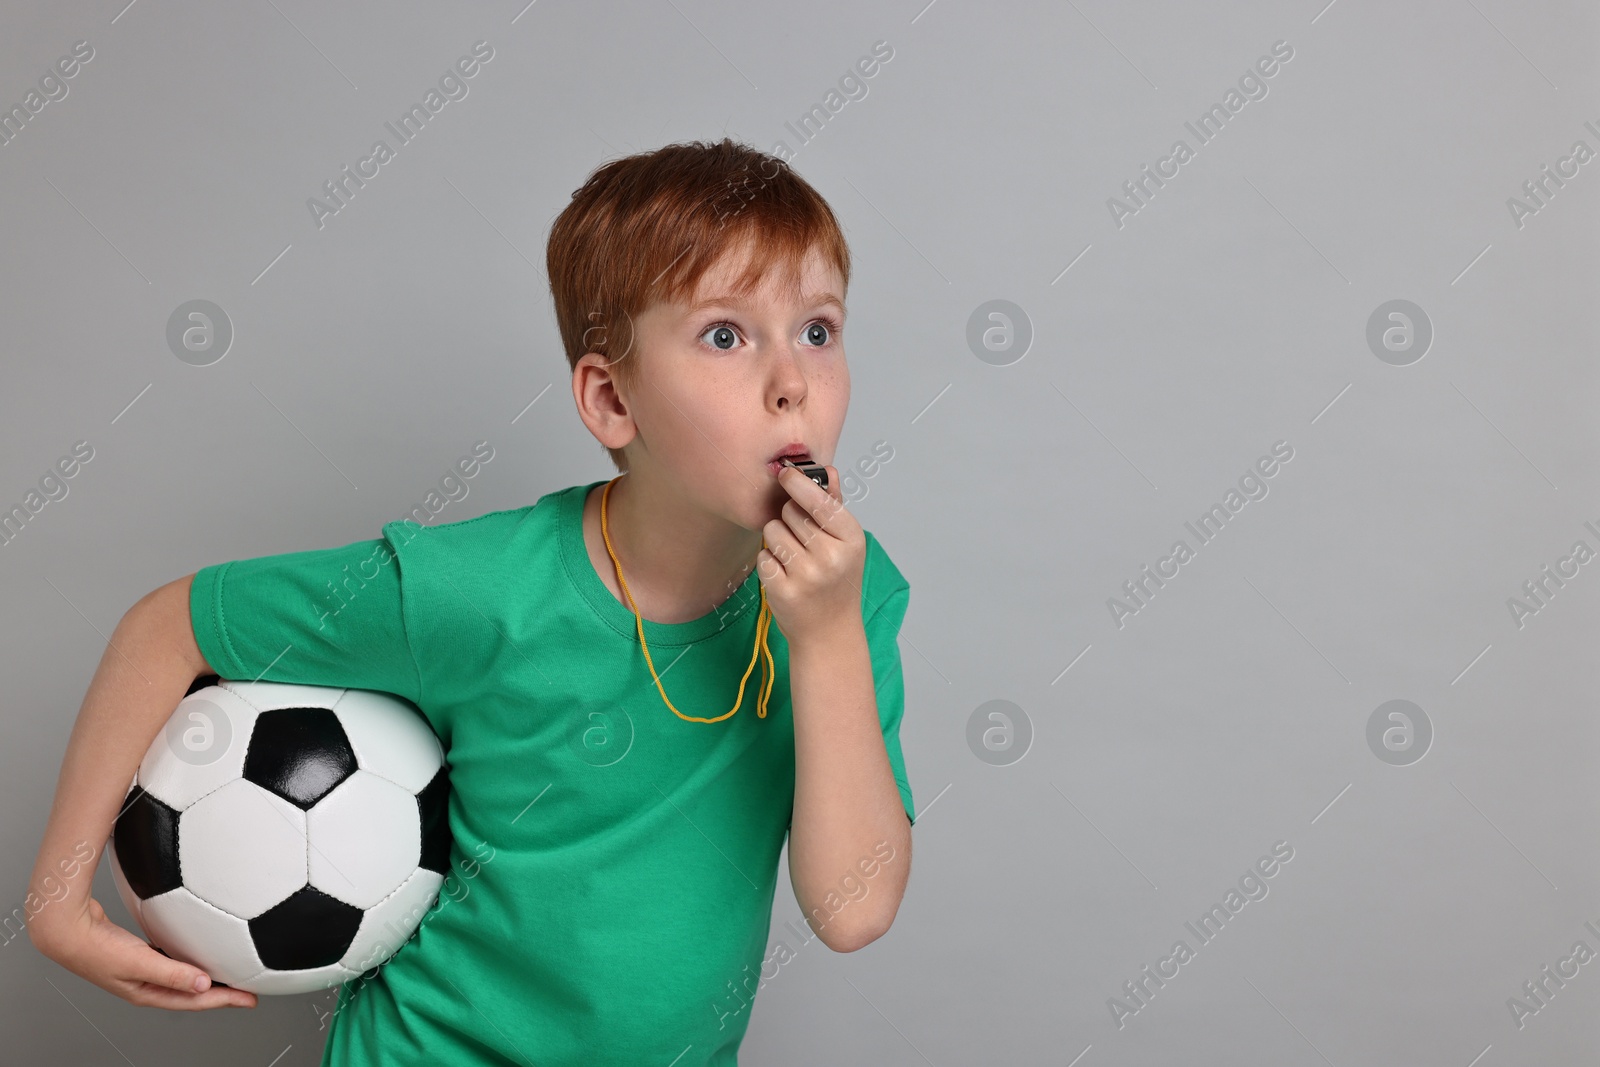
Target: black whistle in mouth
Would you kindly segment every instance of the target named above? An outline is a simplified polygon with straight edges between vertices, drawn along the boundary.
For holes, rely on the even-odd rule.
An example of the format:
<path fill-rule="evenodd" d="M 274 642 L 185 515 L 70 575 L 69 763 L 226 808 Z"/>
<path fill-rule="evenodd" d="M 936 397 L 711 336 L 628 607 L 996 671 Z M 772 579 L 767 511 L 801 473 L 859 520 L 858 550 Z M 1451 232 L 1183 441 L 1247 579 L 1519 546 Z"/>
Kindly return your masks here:
<path fill-rule="evenodd" d="M 783 457 L 780 461 L 781 465 L 793 467 L 799 470 L 824 490 L 828 489 L 829 481 L 826 467 L 815 463 L 808 455 L 798 457 Z"/>

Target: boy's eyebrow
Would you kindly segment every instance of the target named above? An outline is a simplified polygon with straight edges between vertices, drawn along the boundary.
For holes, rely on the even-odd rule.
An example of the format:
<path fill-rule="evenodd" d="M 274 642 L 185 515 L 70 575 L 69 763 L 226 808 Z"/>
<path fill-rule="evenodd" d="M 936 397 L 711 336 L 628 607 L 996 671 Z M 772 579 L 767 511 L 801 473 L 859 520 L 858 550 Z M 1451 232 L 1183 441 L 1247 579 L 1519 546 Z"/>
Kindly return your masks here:
<path fill-rule="evenodd" d="M 732 295 L 720 295 L 697 302 L 688 308 L 688 314 L 692 315 L 713 307 L 745 307 L 744 302 Z M 844 303 L 834 294 L 830 292 L 810 294 L 804 298 L 804 306 L 810 307 L 825 304 L 833 305 L 843 314 L 846 310 Z"/>

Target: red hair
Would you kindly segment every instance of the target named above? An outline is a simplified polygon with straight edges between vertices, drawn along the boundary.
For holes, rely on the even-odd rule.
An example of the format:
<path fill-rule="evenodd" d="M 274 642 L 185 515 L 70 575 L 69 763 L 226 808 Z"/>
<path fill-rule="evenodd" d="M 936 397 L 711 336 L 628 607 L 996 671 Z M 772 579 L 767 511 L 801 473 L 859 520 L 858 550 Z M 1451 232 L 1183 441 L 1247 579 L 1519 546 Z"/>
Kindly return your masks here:
<path fill-rule="evenodd" d="M 813 249 L 838 270 L 848 291 L 851 256 L 837 219 L 823 197 L 783 160 L 725 137 L 720 143 L 689 142 L 606 162 L 591 174 L 552 224 L 547 244 L 547 272 L 562 342 L 571 368 L 590 350 L 606 357 L 620 383 L 634 385 L 638 374 L 632 325 L 636 316 L 658 301 L 688 303 L 704 273 L 724 255 L 750 250 L 749 260 L 734 286 L 735 295 L 749 295 L 774 268 L 797 295 L 801 263 Z M 619 472 L 626 469 L 622 450 L 606 449 Z"/>

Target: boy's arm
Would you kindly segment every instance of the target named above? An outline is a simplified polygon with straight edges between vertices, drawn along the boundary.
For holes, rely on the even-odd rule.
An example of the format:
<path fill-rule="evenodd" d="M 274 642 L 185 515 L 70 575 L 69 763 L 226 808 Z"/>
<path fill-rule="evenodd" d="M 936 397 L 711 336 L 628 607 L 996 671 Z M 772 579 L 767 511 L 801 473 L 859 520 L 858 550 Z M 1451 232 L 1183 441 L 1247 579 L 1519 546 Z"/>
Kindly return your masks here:
<path fill-rule="evenodd" d="M 830 465 L 826 490 L 792 467 L 780 472 L 780 484 L 792 495 L 780 518 L 766 522 L 758 567 L 767 603 L 788 644 L 795 757 L 795 783 L 788 846 L 790 881 L 810 927 L 832 950 L 850 953 L 889 930 L 903 897 L 910 873 L 912 799 L 899 762 L 898 724 L 903 712 L 903 685 L 896 641 L 909 601 L 909 585 L 872 535 L 863 530 L 845 508 L 836 472 Z M 880 689 L 888 703 L 879 707 Z"/>
<path fill-rule="evenodd" d="M 869 645 L 861 623 L 857 620 L 812 643 L 790 643 L 790 669 L 796 757 L 796 784 L 789 844 L 790 879 L 807 922 L 829 948 L 842 952 L 856 951 L 886 932 L 896 915 L 910 875 L 911 826 L 892 773 L 877 712 Z M 844 887 L 864 885 L 863 894 L 833 908 L 828 902 Z"/>
<path fill-rule="evenodd" d="M 196 677 L 213 672 L 195 643 L 190 614 L 191 575 L 153 590 L 128 610 L 117 625 L 92 680 L 70 736 L 49 818 L 29 884 L 29 939 L 45 955 L 88 980 L 136 1004 L 193 1010 L 232 1005 L 255 1006 L 255 995 L 223 986 L 212 987 L 203 969 L 163 956 L 138 937 L 108 921 L 100 904 L 91 899 L 92 880 L 100 856 L 142 758 Z M 197 978 L 204 992 L 194 992 Z"/>

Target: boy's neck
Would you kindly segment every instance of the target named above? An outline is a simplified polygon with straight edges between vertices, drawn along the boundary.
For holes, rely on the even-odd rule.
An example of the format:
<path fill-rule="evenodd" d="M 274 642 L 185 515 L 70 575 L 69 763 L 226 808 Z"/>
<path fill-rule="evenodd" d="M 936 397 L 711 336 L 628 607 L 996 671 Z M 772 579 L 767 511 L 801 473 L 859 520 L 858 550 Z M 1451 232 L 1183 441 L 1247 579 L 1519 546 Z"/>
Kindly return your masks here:
<path fill-rule="evenodd" d="M 730 597 L 751 572 L 762 543 L 762 535 L 705 512 L 672 492 L 662 492 L 629 474 L 620 478 L 612 488 L 606 507 L 606 529 L 641 617 L 648 621 L 671 624 L 690 621 L 710 613 Z M 627 608 L 601 529 L 601 500 L 606 488 L 602 483 L 587 494 L 583 514 L 584 539 L 592 567 L 616 599 Z"/>

